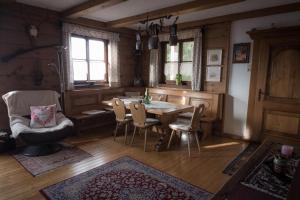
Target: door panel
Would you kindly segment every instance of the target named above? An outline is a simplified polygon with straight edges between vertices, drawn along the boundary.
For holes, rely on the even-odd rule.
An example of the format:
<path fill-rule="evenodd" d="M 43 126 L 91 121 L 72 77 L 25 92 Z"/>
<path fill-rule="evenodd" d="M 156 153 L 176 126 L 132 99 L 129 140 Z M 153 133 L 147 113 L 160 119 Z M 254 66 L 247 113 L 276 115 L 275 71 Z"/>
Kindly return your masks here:
<path fill-rule="evenodd" d="M 300 82 L 300 50 L 296 49 L 290 49 L 286 49 L 281 51 L 275 55 L 271 57 L 271 62 L 269 72 L 268 89 L 266 92 L 272 97 L 289 98 L 300 99 L 300 90 L 297 86 L 297 84 L 299 88 Z"/>
<path fill-rule="evenodd" d="M 264 130 L 269 131 L 279 132 L 279 133 L 295 135 L 299 134 L 300 115 L 299 114 L 295 114 L 283 112 L 270 111 L 266 111 L 268 112 L 265 112 L 264 119 L 265 123 L 264 124 Z"/>

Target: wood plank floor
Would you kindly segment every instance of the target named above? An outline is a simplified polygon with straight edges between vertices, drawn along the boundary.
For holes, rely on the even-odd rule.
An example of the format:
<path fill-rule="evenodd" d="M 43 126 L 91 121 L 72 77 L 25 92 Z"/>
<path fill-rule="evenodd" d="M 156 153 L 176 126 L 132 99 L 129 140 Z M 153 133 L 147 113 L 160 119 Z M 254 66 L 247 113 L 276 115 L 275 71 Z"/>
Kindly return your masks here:
<path fill-rule="evenodd" d="M 153 147 L 157 139 L 157 135 L 151 134 L 148 144 L 148 152 L 143 152 L 143 137 L 137 134 L 136 139 L 133 146 L 124 145 L 124 137 L 118 137 L 116 142 L 111 136 L 112 128 L 102 128 L 101 131 L 91 131 L 83 133 L 79 136 L 73 136 L 64 141 L 79 147 L 94 156 L 78 163 L 67 165 L 41 175 L 34 177 L 25 170 L 13 157 L 8 154 L 0 154 L 0 199 L 45 199 L 39 192 L 40 189 L 89 170 L 113 160 L 125 155 L 128 155 L 146 164 L 191 183 L 213 193 L 217 192 L 231 177 L 221 173 L 227 164 L 233 159 L 246 147 L 246 143 L 238 140 L 218 137 L 211 137 L 206 140 L 201 142 L 201 152 L 199 155 L 194 139 L 192 142 L 192 154 L 190 159 L 188 156 L 186 139 L 184 135 L 180 145 L 173 145 L 169 151 L 159 152 L 154 152 Z"/>

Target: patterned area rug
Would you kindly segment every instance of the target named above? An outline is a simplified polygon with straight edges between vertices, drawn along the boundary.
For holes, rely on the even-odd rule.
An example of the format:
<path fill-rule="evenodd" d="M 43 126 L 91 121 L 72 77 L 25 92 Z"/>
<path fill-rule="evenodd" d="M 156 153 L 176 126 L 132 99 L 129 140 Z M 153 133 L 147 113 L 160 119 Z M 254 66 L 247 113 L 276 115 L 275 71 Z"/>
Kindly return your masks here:
<path fill-rule="evenodd" d="M 258 143 L 250 143 L 234 160 L 229 163 L 223 171 L 223 173 L 231 176 L 232 175 L 240 169 L 241 165 L 242 167 L 244 163 L 245 164 L 248 159 L 252 154 L 258 148 L 260 144 Z"/>
<path fill-rule="evenodd" d="M 65 165 L 78 162 L 92 156 L 92 155 L 78 148 L 74 147 L 64 146 L 62 150 L 54 154 L 48 155 L 47 156 L 31 157 L 25 156 L 21 154 L 16 153 L 12 155 L 24 168 L 34 176 L 36 176 L 54 169 Z"/>
<path fill-rule="evenodd" d="M 144 164 L 129 157 L 122 157 L 118 159 L 71 178 L 48 187 L 41 191 L 49 200 L 75 200 L 98 199 L 142 200 L 175 199 L 190 199 L 205 200 L 211 198 L 212 194 L 172 176 L 158 170 L 152 168 Z"/>

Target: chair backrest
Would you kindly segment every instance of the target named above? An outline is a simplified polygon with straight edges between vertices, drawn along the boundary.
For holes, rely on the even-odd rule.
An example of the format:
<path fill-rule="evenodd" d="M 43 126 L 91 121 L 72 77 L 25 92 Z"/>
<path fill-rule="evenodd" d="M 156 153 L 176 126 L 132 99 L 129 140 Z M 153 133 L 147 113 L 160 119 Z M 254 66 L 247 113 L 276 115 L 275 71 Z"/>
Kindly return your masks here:
<path fill-rule="evenodd" d="M 118 98 L 114 98 L 112 101 L 113 109 L 116 116 L 116 120 L 119 121 L 123 121 L 125 119 L 126 115 L 126 110 L 124 102 Z"/>
<path fill-rule="evenodd" d="M 192 115 L 191 124 L 191 130 L 194 130 L 192 131 L 199 129 L 200 127 L 200 120 L 203 115 L 205 110 L 205 105 L 203 104 L 198 105 L 200 106 L 194 107 L 193 117 Z"/>
<path fill-rule="evenodd" d="M 141 96 L 140 92 L 125 92 L 125 96 L 128 97 L 137 97 Z"/>
<path fill-rule="evenodd" d="M 146 121 L 146 117 L 145 106 L 142 104 L 138 102 L 133 102 L 131 103 L 130 104 L 130 109 L 132 116 L 134 124 L 135 125 L 140 126 L 144 126 Z"/>

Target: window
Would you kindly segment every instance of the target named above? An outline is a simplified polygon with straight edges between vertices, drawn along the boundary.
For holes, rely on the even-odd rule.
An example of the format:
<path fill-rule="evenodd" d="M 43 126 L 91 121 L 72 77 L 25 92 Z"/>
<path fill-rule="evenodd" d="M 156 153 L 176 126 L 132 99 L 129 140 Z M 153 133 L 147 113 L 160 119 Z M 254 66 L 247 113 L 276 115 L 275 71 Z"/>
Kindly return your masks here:
<path fill-rule="evenodd" d="M 75 84 L 77 83 L 93 81 L 98 82 L 107 82 L 107 42 L 103 40 L 89 38 L 85 37 L 77 36 L 71 36 L 71 56 L 74 76 L 74 80 Z"/>
<path fill-rule="evenodd" d="M 187 41 L 179 41 L 179 43 L 175 46 L 170 46 L 167 42 L 164 46 L 165 50 L 164 63 L 164 73 L 165 81 L 169 83 L 175 81 L 176 77 L 176 74 L 180 73 L 182 76 L 182 80 L 185 81 L 191 81 L 192 73 L 193 55 L 193 51 L 194 41 L 190 40 L 185 40 Z"/>

